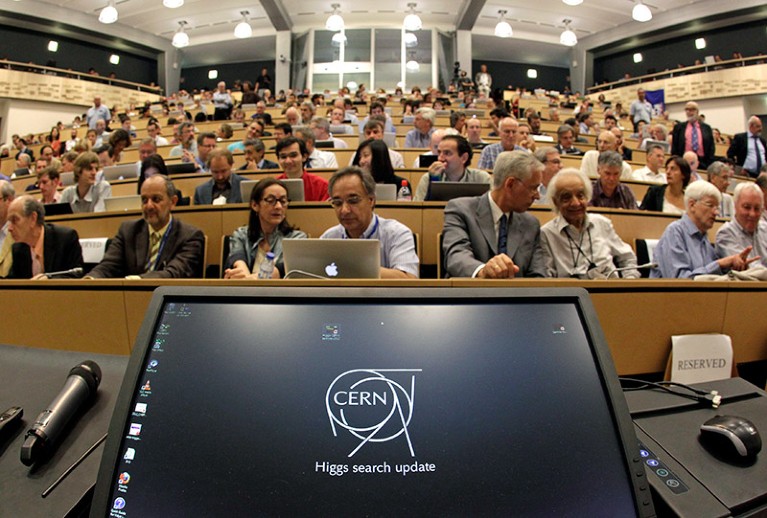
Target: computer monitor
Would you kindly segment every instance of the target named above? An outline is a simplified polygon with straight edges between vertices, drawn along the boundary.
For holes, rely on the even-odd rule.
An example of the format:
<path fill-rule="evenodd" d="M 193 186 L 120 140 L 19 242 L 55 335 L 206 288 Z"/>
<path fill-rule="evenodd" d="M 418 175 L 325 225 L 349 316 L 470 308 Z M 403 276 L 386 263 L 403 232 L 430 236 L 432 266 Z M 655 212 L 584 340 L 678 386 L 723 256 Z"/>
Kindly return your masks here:
<path fill-rule="evenodd" d="M 650 516 L 654 512 L 635 434 L 608 349 L 586 291 L 573 289 L 417 288 L 272 288 L 162 287 L 156 290 L 135 344 L 112 419 L 96 485 L 91 516 L 547 516 Z"/>

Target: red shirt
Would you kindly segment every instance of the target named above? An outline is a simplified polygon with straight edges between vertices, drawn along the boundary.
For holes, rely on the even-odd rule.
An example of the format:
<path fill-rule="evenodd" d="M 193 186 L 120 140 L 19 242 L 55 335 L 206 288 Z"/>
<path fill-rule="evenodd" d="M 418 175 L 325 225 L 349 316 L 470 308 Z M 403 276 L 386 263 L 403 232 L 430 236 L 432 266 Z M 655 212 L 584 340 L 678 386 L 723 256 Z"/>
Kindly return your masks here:
<path fill-rule="evenodd" d="M 328 181 L 317 175 L 304 171 L 302 177 L 304 185 L 304 191 L 305 201 L 324 201 L 329 200 L 328 187 Z M 278 180 L 286 179 L 289 177 L 284 173 L 277 177 Z"/>

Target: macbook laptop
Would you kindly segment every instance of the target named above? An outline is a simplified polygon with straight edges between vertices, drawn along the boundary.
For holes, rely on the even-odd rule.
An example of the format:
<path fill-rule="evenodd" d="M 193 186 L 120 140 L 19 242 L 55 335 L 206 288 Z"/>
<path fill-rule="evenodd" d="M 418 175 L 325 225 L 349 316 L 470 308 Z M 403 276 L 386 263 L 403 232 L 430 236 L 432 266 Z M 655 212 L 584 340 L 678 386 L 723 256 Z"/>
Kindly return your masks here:
<path fill-rule="evenodd" d="M 111 182 L 117 180 L 138 178 L 140 169 L 136 163 L 130 163 L 104 167 L 103 170 L 103 174 L 104 180 Z"/>
<path fill-rule="evenodd" d="M 380 245 L 379 240 L 353 239 L 292 239 L 283 241 L 283 252 L 286 275 L 294 278 L 319 277 L 323 278 L 356 279 L 376 279 L 380 277 L 380 266 L 381 262 Z"/>
<path fill-rule="evenodd" d="M 74 185 L 74 173 L 72 172 L 63 172 L 61 173 L 60 174 L 60 181 L 61 185 L 65 187 L 67 186 Z"/>
<path fill-rule="evenodd" d="M 443 181 L 439 182 L 430 182 L 430 190 L 429 201 L 448 201 L 456 198 L 478 196 L 487 192 L 490 188 L 490 184 L 482 182 L 452 182 Z"/>
<path fill-rule="evenodd" d="M 268 286 L 231 288 L 207 287 L 159 287 L 154 293 L 131 354 L 103 450 L 90 517 L 371 516 L 654 516 L 643 459 L 609 351 L 588 294 L 582 289 L 371 287 L 360 288 Z"/>
<path fill-rule="evenodd" d="M 44 204 L 45 216 L 52 216 L 74 214 L 70 203 L 52 203 L 50 204 Z"/>
<path fill-rule="evenodd" d="M 104 199 L 105 205 L 105 209 L 107 212 L 118 211 L 124 211 L 141 210 L 141 195 L 129 195 L 127 196 L 117 196 Z"/>
<path fill-rule="evenodd" d="M 304 186 L 302 179 L 279 179 L 286 185 L 288 193 L 288 200 L 291 202 L 301 202 L 305 201 Z M 240 183 L 241 196 L 244 203 L 249 203 L 253 188 L 261 180 L 245 180 Z"/>
<path fill-rule="evenodd" d="M 393 184 L 376 184 L 375 195 L 377 201 L 396 201 L 397 195 L 398 186 Z"/>

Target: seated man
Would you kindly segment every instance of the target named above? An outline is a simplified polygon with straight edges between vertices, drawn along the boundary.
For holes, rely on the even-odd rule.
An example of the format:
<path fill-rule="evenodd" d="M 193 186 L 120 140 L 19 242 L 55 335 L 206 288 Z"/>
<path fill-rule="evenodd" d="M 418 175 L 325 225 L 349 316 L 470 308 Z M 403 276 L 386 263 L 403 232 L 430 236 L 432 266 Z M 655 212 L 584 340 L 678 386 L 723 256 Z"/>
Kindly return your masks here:
<path fill-rule="evenodd" d="M 142 219 L 123 222 L 117 234 L 110 244 L 101 262 L 91 270 L 87 278 L 201 278 L 204 262 L 204 236 L 202 231 L 191 225 L 182 222 L 172 217 L 171 212 L 178 200 L 173 183 L 165 175 L 157 174 L 146 179 L 141 188 Z"/>
<path fill-rule="evenodd" d="M 591 197 L 591 182 L 583 173 L 571 167 L 556 174 L 549 184 L 548 197 L 557 216 L 541 227 L 541 244 L 544 256 L 547 277 L 571 277 L 584 279 L 621 278 L 620 272 L 616 272 L 616 267 L 637 267 L 636 257 L 630 246 L 621 240 L 608 217 L 597 214 L 587 214 L 588 201 Z M 640 278 L 640 273 L 635 269 L 622 271 L 623 278 Z"/>
<path fill-rule="evenodd" d="M 473 149 L 482 149 L 488 145 L 488 142 L 484 141 L 481 136 L 482 124 L 480 120 L 476 118 L 467 119 L 466 125 L 467 139 Z"/>
<path fill-rule="evenodd" d="M 616 136 L 612 132 L 604 131 L 597 136 L 597 150 L 591 150 L 586 152 L 582 160 L 580 169 L 588 176 L 594 178 L 598 173 L 598 161 L 601 153 L 608 151 L 618 152 L 618 141 Z M 632 172 L 630 165 L 624 161 L 621 162 L 620 177 L 623 181 L 630 179 Z"/>
<path fill-rule="evenodd" d="M 246 162 L 238 170 L 242 170 L 279 169 L 279 164 L 264 158 L 265 152 L 265 144 L 258 138 L 244 140 Z"/>
<path fill-rule="evenodd" d="M 343 140 L 334 137 L 330 132 L 330 122 L 324 117 L 317 116 L 312 118 L 310 124 L 309 123 L 310 128 L 314 134 L 316 141 L 321 142 L 332 142 L 335 149 L 343 148 L 342 149 L 348 148 L 348 144 Z"/>
<path fill-rule="evenodd" d="M 748 246 L 738 253 L 727 256 L 720 257 L 708 238 L 707 233 L 713 226 L 718 213 L 721 199 L 720 191 L 710 183 L 701 181 L 690 183 L 684 193 L 686 212 L 681 219 L 670 224 L 664 232 L 655 249 L 653 256 L 658 266 L 650 271 L 650 278 L 693 278 L 698 275 L 707 274 L 723 274 L 730 270 L 741 271 L 747 269 L 752 262 L 758 261 L 759 257 L 749 258 L 752 248 Z"/>
<path fill-rule="evenodd" d="M 406 226 L 395 220 L 383 218 L 374 213 L 376 184 L 372 176 L 358 167 L 350 166 L 334 173 L 329 181 L 329 189 L 330 199 L 340 224 L 327 230 L 320 238 L 327 239 L 378 239 L 381 243 L 381 278 L 419 278 L 419 260 L 416 253 L 414 236 Z"/>
<path fill-rule="evenodd" d="M 208 165 L 208 157 L 210 152 L 217 148 L 217 140 L 214 132 L 202 132 L 197 138 L 197 156 L 192 156 L 189 152 L 185 152 L 182 158 L 182 162 L 189 162 L 194 163 L 197 167 L 197 172 L 201 173 L 205 173 L 209 172 Z"/>
<path fill-rule="evenodd" d="M 296 137 L 303 141 L 309 155 L 306 165 L 306 169 L 338 169 L 338 163 L 335 154 L 331 152 L 321 150 L 315 147 L 315 137 L 312 130 L 305 127 L 301 127 L 295 131 Z"/>
<path fill-rule="evenodd" d="M 487 172 L 469 167 L 473 153 L 472 147 L 464 137 L 456 135 L 447 135 L 442 138 L 437 147 L 437 160 L 429 166 L 429 170 L 420 178 L 414 197 L 414 201 L 428 201 L 432 181 L 469 182 L 476 182 L 491 183 L 491 178 Z"/>
<path fill-rule="evenodd" d="M 104 200 L 112 195 L 111 185 L 106 181 L 96 181 L 99 167 L 99 158 L 95 153 L 85 152 L 76 159 L 74 166 L 74 176 L 75 184 L 64 189 L 60 199 L 61 203 L 70 203 L 74 213 L 91 212 L 105 212 Z"/>
<path fill-rule="evenodd" d="M 232 153 L 225 149 L 215 149 L 208 154 L 207 164 L 212 178 L 203 184 L 196 186 L 194 197 L 194 205 L 204 205 L 209 204 L 220 205 L 230 203 L 242 203 L 240 187 L 243 178 L 232 171 L 233 159 Z"/>
<path fill-rule="evenodd" d="M 733 196 L 726 192 L 733 174 L 729 166 L 723 162 L 719 161 L 714 161 L 709 166 L 707 170 L 708 177 L 708 181 L 716 187 L 721 192 L 721 199 L 719 209 L 719 217 L 726 218 L 732 218 L 734 213 L 734 203 Z"/>
<path fill-rule="evenodd" d="M 44 204 L 56 203 L 60 202 L 61 196 L 62 193 L 57 190 L 60 184 L 60 175 L 58 171 L 55 167 L 47 167 L 37 173 L 38 186 L 41 192 L 41 202 Z"/>
<path fill-rule="evenodd" d="M 752 247 L 748 258 L 761 257 L 760 261 L 751 263 L 751 267 L 759 265 L 767 266 L 767 221 L 761 217 L 764 205 L 764 198 L 762 190 L 755 183 L 747 182 L 741 182 L 736 187 L 734 193 L 734 219 L 724 224 L 716 234 L 716 243 L 717 255 L 721 257 L 731 256 L 747 248 Z"/>
<path fill-rule="evenodd" d="M 430 142 L 430 148 L 428 152 L 419 155 L 414 161 L 413 168 L 427 167 L 427 165 L 421 165 L 421 157 L 438 156 L 438 147 L 444 136 L 449 135 L 458 135 L 457 131 L 451 128 L 442 128 L 444 129 L 439 129 L 432 132 Z"/>
<path fill-rule="evenodd" d="M 484 148 L 481 153 L 478 164 L 478 169 L 491 170 L 494 168 L 496 158 L 504 151 L 526 151 L 525 149 L 517 145 L 517 133 L 519 125 L 517 120 L 511 117 L 506 117 L 499 122 L 498 129 L 500 138 L 500 142 L 492 144 Z"/>
<path fill-rule="evenodd" d="M 646 152 L 646 166 L 640 169 L 632 171 L 631 180 L 647 182 L 659 184 L 667 184 L 666 174 L 660 171 L 663 165 L 665 158 L 665 152 L 663 147 L 657 144 L 650 144 Z"/>
<path fill-rule="evenodd" d="M 302 178 L 304 185 L 304 193 L 305 201 L 326 201 L 329 197 L 327 180 L 317 175 L 305 171 L 304 165 L 309 156 L 309 154 L 303 141 L 295 137 L 291 136 L 281 140 L 277 143 L 276 152 L 280 166 L 285 172 L 276 178 L 281 179 L 293 179 Z"/>
<path fill-rule="evenodd" d="M 436 113 L 433 108 L 423 107 L 416 110 L 413 124 L 414 128 L 407 132 L 405 140 L 404 148 L 428 148 L 431 140 L 431 134 L 435 131 L 436 117 Z"/>
<path fill-rule="evenodd" d="M 555 146 L 560 154 L 566 154 L 580 156 L 584 154 L 583 151 L 573 146 L 575 139 L 575 135 L 573 127 L 566 124 L 558 126 L 557 133 L 558 144 Z"/>
<path fill-rule="evenodd" d="M 179 144 L 171 149 L 169 153 L 169 157 L 180 156 L 185 156 L 188 152 L 188 156 L 193 157 L 197 155 L 197 147 L 194 132 L 195 134 L 194 124 L 190 122 L 184 122 L 178 126 L 177 137 Z"/>
<path fill-rule="evenodd" d="M 248 126 L 246 129 L 243 141 L 233 143 L 228 145 L 227 149 L 233 153 L 239 150 L 244 150 L 247 141 L 263 137 L 264 133 L 264 124 L 262 120 L 258 119 L 254 119 Z"/>
<path fill-rule="evenodd" d="M 443 235 L 443 251 L 447 275 L 451 277 L 504 278 L 523 277 L 543 277 L 545 272 L 540 242 L 540 225 L 537 218 L 525 212 L 539 196 L 539 188 L 544 166 L 531 154 L 525 151 L 502 152 L 498 157 L 493 172 L 493 189 L 486 194 L 475 197 L 459 198 L 449 201 L 445 209 Z"/>
<path fill-rule="evenodd" d="M 374 117 L 373 116 L 364 126 L 364 136 L 366 140 L 369 139 L 384 140 L 384 129 L 383 122 Z M 404 158 L 402 154 L 390 148 L 388 148 L 390 159 L 392 163 L 392 167 L 396 169 L 404 168 Z M 354 156 L 351 156 L 350 164 L 352 163 Z"/>
<path fill-rule="evenodd" d="M 637 210 L 637 204 L 632 190 L 628 186 L 621 184 L 622 157 L 615 151 L 606 151 L 599 154 L 598 163 L 598 179 L 593 182 L 593 195 L 588 205 L 596 207 L 619 208 L 633 210 Z"/>
<path fill-rule="evenodd" d="M 543 204 L 548 203 L 547 194 L 548 187 L 551 180 L 563 167 L 561 157 L 556 148 L 552 146 L 540 148 L 535 151 L 535 156 L 540 162 L 544 164 L 544 169 L 542 175 L 542 182 L 539 191 L 540 198 L 534 204 Z"/>
<path fill-rule="evenodd" d="M 9 223 L 7 219 L 8 211 L 8 207 L 15 197 L 15 190 L 11 182 L 7 180 L 0 180 L 0 278 L 5 278 L 9 274 L 12 262 L 12 254 L 11 254 L 13 239 L 8 231 Z"/>
<path fill-rule="evenodd" d="M 65 277 L 76 277 L 76 273 L 67 270 L 83 267 L 82 252 L 77 232 L 71 228 L 44 223 L 45 210 L 42 203 L 27 195 L 15 198 L 8 207 L 8 230 L 14 241 L 12 248 L 12 263 L 9 278 L 22 279 L 42 279 L 47 274 L 62 272 Z"/>

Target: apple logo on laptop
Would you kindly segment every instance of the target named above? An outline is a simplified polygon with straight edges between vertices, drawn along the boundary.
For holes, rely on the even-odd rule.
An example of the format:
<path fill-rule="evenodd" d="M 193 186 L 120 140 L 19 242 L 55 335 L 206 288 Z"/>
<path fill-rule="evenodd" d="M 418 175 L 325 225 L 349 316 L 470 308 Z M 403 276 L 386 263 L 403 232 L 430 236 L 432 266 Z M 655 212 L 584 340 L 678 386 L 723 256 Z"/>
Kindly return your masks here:
<path fill-rule="evenodd" d="M 326 266 L 325 268 L 325 272 L 328 277 L 336 277 L 338 274 L 338 269 L 334 261 L 332 263 Z"/>

